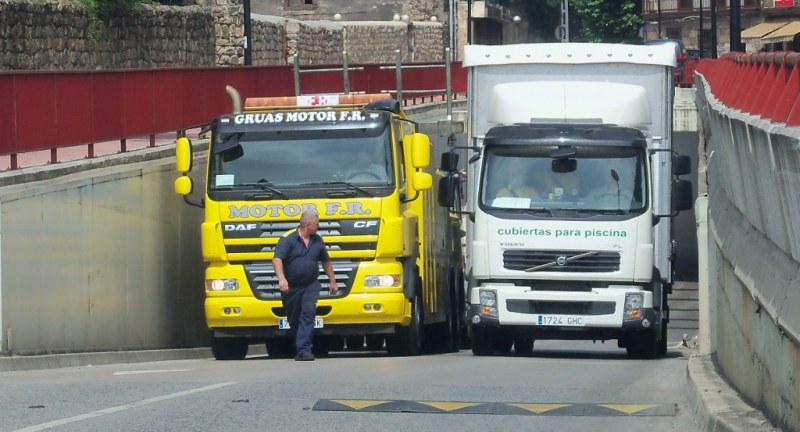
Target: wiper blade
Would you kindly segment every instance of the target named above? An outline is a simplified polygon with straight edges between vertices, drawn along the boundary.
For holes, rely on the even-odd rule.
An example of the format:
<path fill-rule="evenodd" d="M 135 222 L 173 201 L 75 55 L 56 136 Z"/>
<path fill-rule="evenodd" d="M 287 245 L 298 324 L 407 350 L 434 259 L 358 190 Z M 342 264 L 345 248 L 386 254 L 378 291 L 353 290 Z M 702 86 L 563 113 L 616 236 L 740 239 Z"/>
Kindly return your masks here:
<path fill-rule="evenodd" d="M 503 209 L 506 213 L 513 214 L 535 214 L 533 215 L 544 213 L 552 217 L 556 217 L 552 209 L 545 207 L 534 207 L 532 208 L 519 208 Z"/>
<path fill-rule="evenodd" d="M 364 194 L 373 197 L 373 194 L 367 190 L 363 188 L 346 181 L 326 181 L 322 182 L 318 182 L 304 183 L 299 186 L 307 186 L 330 185 L 334 185 L 345 186 L 363 193 Z"/>
<path fill-rule="evenodd" d="M 281 191 L 271 186 L 269 181 L 262 179 L 257 182 L 253 183 L 238 183 L 232 187 L 239 187 L 243 186 L 256 187 L 262 190 L 271 192 L 284 198 L 288 200 L 288 196 Z"/>

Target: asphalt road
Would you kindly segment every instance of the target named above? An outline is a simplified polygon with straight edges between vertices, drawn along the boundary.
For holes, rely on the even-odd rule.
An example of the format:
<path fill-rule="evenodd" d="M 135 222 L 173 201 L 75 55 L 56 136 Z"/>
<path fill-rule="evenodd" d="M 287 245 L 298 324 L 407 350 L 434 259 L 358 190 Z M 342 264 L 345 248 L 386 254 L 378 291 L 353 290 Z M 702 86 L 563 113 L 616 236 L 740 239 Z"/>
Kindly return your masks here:
<path fill-rule="evenodd" d="M 681 347 L 671 347 L 667 357 L 657 360 L 631 360 L 612 343 L 540 341 L 531 356 L 474 357 L 470 351 L 405 358 L 387 357 L 384 353 L 356 352 L 332 353 L 330 357 L 303 363 L 257 355 L 242 361 L 225 362 L 208 359 L 152 362 L 0 373 L 2 385 L 0 431 L 78 431 L 101 430 L 147 431 L 205 431 L 216 430 L 265 431 L 397 430 L 438 431 L 490 430 L 615 432 L 636 430 L 659 431 L 699 431 L 685 393 L 688 351 Z"/>

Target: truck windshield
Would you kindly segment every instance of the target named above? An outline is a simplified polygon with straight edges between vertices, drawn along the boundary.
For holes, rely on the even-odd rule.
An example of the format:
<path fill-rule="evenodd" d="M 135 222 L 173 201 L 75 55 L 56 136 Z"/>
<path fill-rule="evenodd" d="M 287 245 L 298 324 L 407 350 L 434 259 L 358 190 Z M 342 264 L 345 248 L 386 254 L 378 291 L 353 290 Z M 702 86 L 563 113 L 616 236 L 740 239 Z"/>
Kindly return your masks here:
<path fill-rule="evenodd" d="M 209 189 L 233 189 L 264 183 L 274 189 L 282 190 L 314 184 L 319 185 L 333 184 L 357 187 L 392 185 L 394 180 L 390 135 L 389 127 L 373 128 L 326 130 L 298 130 L 286 131 L 218 133 L 214 135 L 210 162 Z"/>
<path fill-rule="evenodd" d="M 647 180 L 644 150 L 639 148 L 603 146 L 576 146 L 573 154 L 568 157 L 553 158 L 555 146 L 494 146 L 487 149 L 481 182 L 480 203 L 485 210 L 526 211 L 545 217 L 553 217 L 559 214 L 556 210 L 575 210 L 578 215 L 642 213 L 647 207 Z"/>

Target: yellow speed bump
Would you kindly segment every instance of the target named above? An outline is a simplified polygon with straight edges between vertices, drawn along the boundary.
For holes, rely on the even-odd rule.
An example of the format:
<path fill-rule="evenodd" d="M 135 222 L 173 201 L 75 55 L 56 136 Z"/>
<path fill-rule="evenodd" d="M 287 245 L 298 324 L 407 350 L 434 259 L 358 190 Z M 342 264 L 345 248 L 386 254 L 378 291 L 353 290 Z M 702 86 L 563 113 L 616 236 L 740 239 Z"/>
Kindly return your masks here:
<path fill-rule="evenodd" d="M 675 416 L 677 412 L 677 404 L 618 404 L 570 403 L 513 403 L 491 402 L 439 401 L 384 400 L 338 399 L 322 399 L 317 401 L 312 410 L 317 411 L 334 411 L 432 413 L 469 414 L 569 416 L 587 416 L 598 417 L 621 416 Z"/>

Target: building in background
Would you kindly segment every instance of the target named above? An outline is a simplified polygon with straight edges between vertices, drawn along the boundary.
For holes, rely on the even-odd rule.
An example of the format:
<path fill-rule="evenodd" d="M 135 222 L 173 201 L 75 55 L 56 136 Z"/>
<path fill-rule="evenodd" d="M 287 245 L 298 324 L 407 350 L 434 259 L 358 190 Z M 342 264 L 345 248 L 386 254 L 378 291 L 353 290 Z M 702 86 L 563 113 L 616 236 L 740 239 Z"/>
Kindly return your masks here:
<path fill-rule="evenodd" d="M 717 50 L 718 54 L 730 51 L 730 0 L 642 0 L 642 14 L 645 21 L 644 35 L 645 39 L 679 39 L 689 49 L 698 50 L 702 44 L 703 51 L 710 51 L 712 43 L 712 23 L 710 11 L 710 1 L 716 1 L 716 20 Z M 796 50 L 800 47 L 797 36 L 800 32 L 800 9 L 793 0 L 740 0 L 740 21 L 741 41 L 746 51 L 767 50 L 771 51 Z"/>
<path fill-rule="evenodd" d="M 463 46 L 468 43 L 495 45 L 527 41 L 527 21 L 522 11 L 513 9 L 509 0 L 319 0 L 251 0 L 252 13 L 308 21 L 314 20 L 347 21 L 403 21 L 412 23 L 422 21 L 440 21 L 443 25 L 445 46 L 451 47 L 455 59 L 460 59 Z"/>

